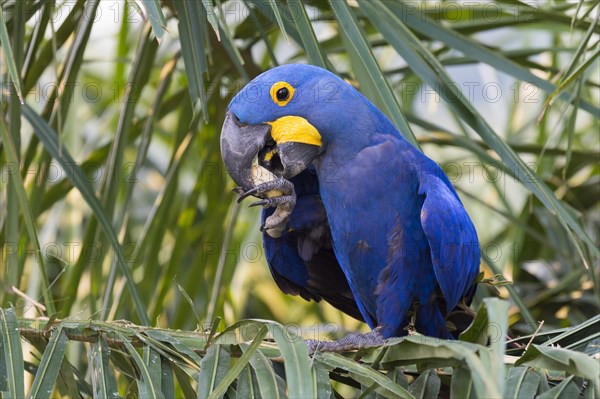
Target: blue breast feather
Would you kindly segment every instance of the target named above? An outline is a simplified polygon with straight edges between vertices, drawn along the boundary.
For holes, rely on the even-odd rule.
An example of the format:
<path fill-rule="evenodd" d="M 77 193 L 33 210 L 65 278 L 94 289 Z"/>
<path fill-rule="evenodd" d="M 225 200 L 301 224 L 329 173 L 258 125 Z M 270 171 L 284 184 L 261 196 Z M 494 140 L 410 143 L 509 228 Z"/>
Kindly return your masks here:
<path fill-rule="evenodd" d="M 307 300 L 319 301 L 323 299 L 345 313 L 359 320 L 363 320 L 347 281 L 338 263 L 332 248 L 331 235 L 324 208 L 320 198 L 318 181 L 314 169 L 309 169 L 292 179 L 297 197 L 297 202 L 288 224 L 288 231 L 276 239 L 263 233 L 263 244 L 268 265 L 276 283 L 283 292 L 293 295 L 298 295 Z M 274 208 L 266 208 L 262 214 L 262 223 L 274 212 Z"/>

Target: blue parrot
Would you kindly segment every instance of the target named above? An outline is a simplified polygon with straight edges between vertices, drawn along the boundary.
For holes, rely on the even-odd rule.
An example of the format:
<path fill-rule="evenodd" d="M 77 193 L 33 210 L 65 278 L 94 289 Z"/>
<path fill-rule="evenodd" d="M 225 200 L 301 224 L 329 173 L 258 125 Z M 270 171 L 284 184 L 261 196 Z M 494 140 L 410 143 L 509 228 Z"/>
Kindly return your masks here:
<path fill-rule="evenodd" d="M 240 91 L 230 103 L 221 134 L 221 152 L 227 170 L 237 184 L 242 199 L 251 195 L 261 199 L 252 205 L 263 205 L 264 247 L 270 269 L 278 285 L 284 292 L 301 295 L 304 299 L 324 299 L 343 311 L 364 321 L 384 338 L 406 335 L 408 325 L 425 335 L 450 339 L 454 337 L 447 324 L 447 318 L 459 306 L 471 303 L 480 261 L 477 233 L 453 186 L 438 165 L 405 140 L 388 118 L 352 86 L 327 70 L 310 65 L 292 64 L 274 68 L 257 77 Z M 256 174 L 262 167 L 274 175 L 266 181 L 258 179 Z"/>

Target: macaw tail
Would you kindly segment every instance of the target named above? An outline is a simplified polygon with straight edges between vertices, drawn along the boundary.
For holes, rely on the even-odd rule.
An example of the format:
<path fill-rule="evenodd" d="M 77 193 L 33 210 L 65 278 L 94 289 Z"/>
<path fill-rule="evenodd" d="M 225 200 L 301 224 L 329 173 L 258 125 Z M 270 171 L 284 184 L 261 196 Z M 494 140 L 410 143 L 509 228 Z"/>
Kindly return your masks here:
<path fill-rule="evenodd" d="M 443 339 L 456 339 L 448 330 L 445 318 L 439 307 L 438 303 L 432 302 L 427 304 L 419 306 L 417 310 L 415 325 L 417 331 L 422 334 L 431 337 L 435 337 Z"/>

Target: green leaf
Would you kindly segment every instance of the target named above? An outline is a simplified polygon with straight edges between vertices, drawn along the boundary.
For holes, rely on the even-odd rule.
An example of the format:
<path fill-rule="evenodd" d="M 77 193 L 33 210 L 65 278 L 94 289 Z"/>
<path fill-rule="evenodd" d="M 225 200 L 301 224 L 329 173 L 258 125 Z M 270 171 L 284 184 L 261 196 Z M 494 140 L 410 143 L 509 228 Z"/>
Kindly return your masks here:
<path fill-rule="evenodd" d="M 240 357 L 235 364 L 224 377 L 220 380 L 219 384 L 215 387 L 214 391 L 210 392 L 209 399 L 213 399 L 220 398 L 226 392 L 228 387 L 232 384 L 249 362 L 252 356 L 258 349 L 268 331 L 268 327 L 264 324 L 252 342 L 244 351 L 244 353 Z"/>
<path fill-rule="evenodd" d="M 508 302 L 497 298 L 485 298 L 483 302 L 490 320 L 488 326 L 490 341 L 490 348 L 492 352 L 493 361 L 489 370 L 489 376 L 495 379 L 496 386 L 500 388 L 502 393 L 502 388 L 504 387 L 505 371 L 504 357 L 506 345 L 506 337 L 508 333 L 508 312 L 509 306 Z"/>
<path fill-rule="evenodd" d="M 578 325 L 565 329 L 554 330 L 558 333 L 551 338 L 540 344 L 543 346 L 558 346 L 570 349 L 577 349 L 578 346 L 584 347 L 597 338 L 600 330 L 600 314 L 593 317 Z M 527 337 L 528 340 L 532 338 Z"/>
<path fill-rule="evenodd" d="M 237 380 L 236 391 L 237 396 L 241 398 L 249 398 L 247 399 L 261 398 L 260 390 L 258 381 L 251 367 L 247 365 L 240 374 Z"/>
<path fill-rule="evenodd" d="M 165 398 L 175 398 L 175 389 L 174 382 L 173 369 L 169 360 L 161 356 L 161 389 Z"/>
<path fill-rule="evenodd" d="M 409 391 L 415 398 L 420 399 L 436 399 L 439 393 L 441 385 L 441 381 L 434 369 L 428 371 L 421 374 L 409 387 Z"/>
<path fill-rule="evenodd" d="M 151 378 L 155 385 L 157 389 L 164 393 L 161 385 L 162 379 L 162 370 L 161 357 L 159 353 L 155 349 L 148 345 L 143 347 L 143 360 L 148 372 L 149 377 Z"/>
<path fill-rule="evenodd" d="M 252 356 L 250 360 L 250 365 L 254 372 L 260 391 L 262 397 L 277 399 L 286 397 L 285 392 L 285 383 L 281 380 L 278 377 L 274 370 L 272 362 L 260 351 L 256 351 Z M 243 351 L 245 349 L 243 345 L 242 347 Z"/>
<path fill-rule="evenodd" d="M 405 388 L 408 388 L 408 380 L 406 376 L 403 371 L 403 367 L 395 367 L 390 371 L 388 373 L 388 378 L 398 384 Z"/>
<path fill-rule="evenodd" d="M 262 328 L 263 322 L 258 320 L 248 319 L 246 320 L 242 320 L 235 323 L 225 329 L 213 338 L 213 342 L 220 344 L 237 344 L 253 340 L 256 335 Z"/>
<path fill-rule="evenodd" d="M 319 41 L 317 39 L 306 11 L 304 4 L 299 0 L 289 0 L 287 5 L 291 15 L 295 17 L 293 20 L 297 29 L 308 58 L 311 64 L 325 68 L 327 67 L 326 55 L 322 51 Z"/>
<path fill-rule="evenodd" d="M 196 397 L 196 393 L 193 388 L 187 375 L 179 366 L 173 364 L 173 371 L 176 377 L 184 397 L 187 398 L 192 398 Z"/>
<path fill-rule="evenodd" d="M 205 33 L 201 25 L 205 23 L 206 17 L 204 7 L 200 2 L 194 1 L 175 1 L 173 4 L 177 12 L 179 20 L 178 26 L 182 51 L 190 95 L 192 102 L 193 110 L 195 116 L 202 109 L 204 120 L 208 121 L 207 101 L 204 84 L 204 75 L 208 70 L 204 45 L 206 42 Z"/>
<path fill-rule="evenodd" d="M 6 363 L 6 359 L 4 351 L 4 347 L 2 335 L 0 333 L 0 391 L 8 391 L 8 380 Z"/>
<path fill-rule="evenodd" d="M 248 319 L 239 321 L 228 327 L 216 336 L 211 342 L 218 344 L 231 344 L 238 345 L 253 340 L 258 332 L 261 330 L 263 324 L 277 323 L 272 321 L 252 319 Z M 281 353 L 279 349 L 275 347 L 264 347 L 260 349 L 262 353 L 269 357 L 280 357 Z"/>
<path fill-rule="evenodd" d="M 91 349 L 88 353 L 94 397 L 103 398 L 119 398 L 117 384 L 109 363 L 110 350 L 106 341 L 103 335 L 99 335 L 98 340 L 91 345 Z"/>
<path fill-rule="evenodd" d="M 65 352 L 66 346 L 68 342 L 68 337 L 60 324 L 51 334 L 48 344 L 45 349 L 28 396 L 30 398 L 50 398 L 55 382 L 58 376 Z"/>
<path fill-rule="evenodd" d="M 323 367 L 321 363 L 317 362 L 313 362 L 311 369 L 313 376 L 313 398 L 330 398 L 332 394 L 332 389 L 329 377 L 329 373 L 326 367 Z"/>
<path fill-rule="evenodd" d="M 74 368 L 65 356 L 61 365 L 60 372 L 60 378 L 57 379 L 57 387 L 61 395 L 69 397 L 77 397 L 80 391 L 80 389 L 77 385 L 74 374 Z"/>
<path fill-rule="evenodd" d="M 471 399 L 475 399 L 472 381 L 470 372 L 468 368 L 464 367 L 458 367 L 453 370 L 451 385 L 451 390 L 450 397 L 453 398 Z"/>
<path fill-rule="evenodd" d="M 355 379 L 359 378 L 361 384 L 366 385 L 376 384 L 382 388 L 381 394 L 387 397 L 393 398 L 397 397 L 404 398 L 416 398 L 413 394 L 406 389 L 390 380 L 388 377 L 367 366 L 362 365 L 350 359 L 335 353 L 320 352 L 315 354 L 315 359 L 333 368 L 340 368 L 351 373 Z"/>
<path fill-rule="evenodd" d="M 488 370 L 492 370 L 493 358 L 491 349 L 483 346 L 460 341 L 450 341 L 429 337 L 416 335 L 403 338 L 390 339 L 384 348 L 386 351 L 380 362 L 386 369 L 393 366 L 415 364 L 421 371 L 431 368 L 467 366 L 471 371 L 471 376 L 476 393 L 480 397 L 501 397 L 500 388 L 494 378 L 490 378 Z M 379 356 L 376 350 L 370 357 Z"/>
<path fill-rule="evenodd" d="M 581 76 L 591 65 L 597 61 L 600 55 L 600 49 L 597 49 L 589 58 L 575 69 L 556 89 L 546 100 L 544 104 L 544 108 L 548 106 L 552 102 L 556 96 L 560 95 L 573 81 Z M 597 113 L 600 114 L 600 109 Z"/>
<path fill-rule="evenodd" d="M 467 329 L 461 333 L 459 338 L 463 341 L 476 343 L 482 345 L 487 345 L 490 340 L 492 345 L 498 353 L 499 358 L 503 357 L 504 338 L 508 330 L 508 302 L 494 298 L 485 298 L 476 315 L 475 319 Z"/>
<path fill-rule="evenodd" d="M 9 189 L 6 193 L 4 211 L 5 216 L 3 226 L 3 242 L 14 245 L 21 241 L 21 224 L 19 218 L 19 208 L 28 205 L 28 203 L 23 204 L 17 195 L 16 191 Z M 25 27 L 25 2 L 18 2 L 14 4 L 12 15 L 12 33 L 11 42 L 7 50 L 12 50 L 12 58 L 17 69 L 22 68 L 25 43 L 24 37 Z M 8 96 L 7 107 L 3 107 L 10 121 L 10 136 L 12 147 L 16 149 L 14 158 L 19 159 L 19 153 L 21 146 L 21 105 L 23 100 L 15 89 L 17 85 L 13 83 L 14 87 L 10 87 L 10 78 L 6 90 Z M 19 287 L 19 278 L 23 272 L 24 262 L 19 256 L 17 251 L 6 251 L 4 258 L 5 267 L 2 282 L 6 291 L 12 291 L 12 287 Z M 9 166 L 14 174 L 18 174 L 21 165 L 19 161 Z M 9 174 L 9 187 L 17 184 L 16 177 Z M 0 26 L 2 23 L 2 11 L 0 11 Z M 0 117 L 5 116 L 3 111 Z M 3 97 L 0 102 L 5 102 Z M 4 74 L 3 80 L 7 78 Z M 0 37 L 5 36 L 0 33 Z M 7 57 L 2 57 L 3 61 Z"/>
<path fill-rule="evenodd" d="M 161 8 L 159 0 L 142 0 L 142 2 L 146 11 L 153 30 L 155 36 L 160 40 L 164 34 L 165 30 L 164 29 L 167 23 Z"/>
<path fill-rule="evenodd" d="M 278 3 L 276 0 L 266 0 L 270 6 L 273 12 L 282 34 L 284 38 L 287 42 L 289 42 L 289 38 L 286 31 L 281 14 Z"/>
<path fill-rule="evenodd" d="M 281 325 L 277 323 L 268 323 L 270 333 L 276 342 L 283 356 L 288 394 L 289 398 L 306 398 L 311 396 L 311 388 L 313 384 L 312 374 L 309 363 L 308 348 L 306 344 L 302 339 L 292 332 L 286 329 Z"/>
<path fill-rule="evenodd" d="M 259 13 L 265 17 L 259 21 L 257 14 L 254 10 L 250 10 L 250 19 L 253 20 L 251 25 L 258 25 L 261 31 L 262 21 L 270 28 L 274 27 L 274 23 L 273 19 L 275 10 L 271 6 L 277 4 L 278 12 L 281 14 L 286 9 L 283 9 L 283 3 L 278 2 L 275 0 L 244 0 L 246 4 L 251 3 Z M 296 43 L 302 43 L 302 40 L 297 30 L 295 25 L 291 23 L 290 18 L 282 18 L 281 22 L 282 22 L 286 32 Z M 263 35 L 267 48 L 271 47 L 268 37 Z M 270 54 L 271 59 L 272 58 L 275 65 L 279 65 L 274 58 L 274 54 Z M 271 52 L 273 51 L 269 50 L 267 51 Z"/>
<path fill-rule="evenodd" d="M 218 295 L 220 291 L 220 288 L 223 282 L 222 277 L 226 262 L 226 254 L 229 249 L 230 242 L 233 235 L 233 231 L 239 214 L 240 206 L 239 202 L 234 199 L 231 206 L 231 211 L 228 224 L 225 230 L 221 246 L 222 247 L 215 274 L 210 300 L 207 311 L 207 318 L 212 320 L 218 299 Z"/>
<path fill-rule="evenodd" d="M 202 0 L 202 3 L 206 12 L 207 19 L 208 21 L 211 25 L 219 41 L 221 40 L 220 35 L 219 23 L 215 13 L 214 7 L 212 1 L 213 0 Z"/>
<path fill-rule="evenodd" d="M 250 80 L 248 73 L 244 67 L 245 61 L 236 45 L 235 40 L 230 30 L 229 26 L 225 22 L 221 22 L 218 26 L 220 32 L 221 44 L 224 48 L 229 56 L 235 67 L 244 81 Z"/>
<path fill-rule="evenodd" d="M 19 331 L 19 324 L 14 309 L 6 309 L 0 308 L 0 332 L 2 340 L 7 380 L 8 392 L 11 398 L 24 398 L 24 381 L 23 356 Z"/>
<path fill-rule="evenodd" d="M 598 17 L 592 19 L 592 22 L 588 28 L 584 36 L 579 43 L 578 47 L 575 52 L 570 62 L 565 71 L 564 75 L 569 75 L 574 70 L 575 66 L 585 51 L 599 21 Z M 590 49 L 594 47 L 592 46 Z"/>
<path fill-rule="evenodd" d="M 465 352 L 465 361 L 468 367 L 471 371 L 471 377 L 473 382 L 473 386 L 477 397 L 502 397 L 501 393 L 504 388 L 504 381 L 501 381 L 501 385 L 499 386 L 494 378 L 490 378 L 488 371 L 492 369 L 494 363 L 492 351 L 486 348 L 483 348 L 478 351 L 477 355 L 471 352 Z"/>
<path fill-rule="evenodd" d="M 57 160 L 64 170 L 72 184 L 79 190 L 87 204 L 89 205 L 104 231 L 116 253 L 118 266 L 119 265 L 127 283 L 137 314 L 142 324 L 149 325 L 150 323 L 142 300 L 126 262 L 122 249 L 119 243 L 115 232 L 95 193 L 93 188 L 83 172 L 69 153 L 66 148 L 59 146 L 58 137 L 55 131 L 38 115 L 27 105 L 23 105 L 23 115 L 32 126 L 35 134 L 42 143 L 53 158 Z"/>
<path fill-rule="evenodd" d="M 508 375 L 506 381 L 506 389 L 504 395 L 508 399 L 518 398 L 519 388 L 525 378 L 528 368 L 526 367 L 514 367 L 509 370 Z"/>
<path fill-rule="evenodd" d="M 13 53 L 12 47 L 5 22 L 4 17 L 3 11 L 3 7 L 0 7 L 0 43 L 5 56 L 10 76 L 15 89 L 15 91 L 22 105 L 24 103 L 24 99 L 22 93 L 21 86 L 22 88 L 21 80 Z"/>
<path fill-rule="evenodd" d="M 475 343 L 481 345 L 487 345 L 489 337 L 490 330 L 489 329 L 489 319 L 486 306 L 482 304 L 479 308 L 473 321 L 459 336 L 460 340 L 467 342 Z"/>
<path fill-rule="evenodd" d="M 505 399 L 532 399 L 536 397 L 541 379 L 541 376 L 527 367 L 515 367 L 510 369 L 506 381 L 506 387 L 504 395 Z"/>
<path fill-rule="evenodd" d="M 37 263 L 39 264 L 42 287 L 42 292 L 48 313 L 51 315 L 56 313 L 56 310 L 49 283 L 45 260 L 40 245 L 35 224 L 35 218 L 31 209 L 20 173 L 15 169 L 15 173 L 11 174 L 10 182 L 17 197 L 21 208 L 26 227 L 30 240 L 34 243 L 37 257 Z M 8 131 L 3 115 L 0 115 L 0 137 L 4 145 L 3 149 L 7 159 L 8 163 L 16 166 L 20 164 L 16 147 Z"/>
<path fill-rule="evenodd" d="M 475 352 L 486 348 L 481 346 L 458 341 L 448 341 L 430 337 L 417 335 L 419 336 L 410 336 L 399 339 L 393 339 L 385 346 L 386 351 L 381 361 L 382 365 L 387 368 L 393 365 L 406 365 L 415 364 L 422 369 L 437 367 L 454 367 L 464 364 L 466 354 Z"/>
<path fill-rule="evenodd" d="M 580 391 L 581 389 L 578 385 L 574 380 L 574 376 L 569 376 L 564 380 L 554 387 L 537 396 L 536 395 L 536 399 L 547 399 L 576 398 L 580 396 Z M 593 390 L 593 388 L 591 387 L 587 389 Z"/>
<path fill-rule="evenodd" d="M 158 385 L 160 384 L 160 377 L 156 378 L 153 378 L 153 374 L 143 359 L 128 339 L 119 332 L 115 332 L 118 337 L 120 338 L 137 367 L 142 378 L 137 380 L 139 398 L 153 398 L 164 399 L 163 393 Z"/>
<path fill-rule="evenodd" d="M 200 372 L 198 378 L 198 391 L 197 395 L 198 399 L 208 398 L 228 373 L 230 366 L 230 353 L 221 345 L 213 345 L 208 349 L 206 354 L 202 360 Z M 216 397 L 222 397 L 222 394 Z"/>
<path fill-rule="evenodd" d="M 189 357 L 194 365 L 199 366 L 202 361 L 202 358 L 184 343 L 180 339 L 173 337 L 167 333 L 163 331 L 157 330 L 146 330 L 146 335 L 153 340 L 155 340 L 172 345 L 180 356 L 184 358 Z"/>
<path fill-rule="evenodd" d="M 532 344 L 522 357 L 514 364 L 517 366 L 522 365 L 534 367 L 538 367 L 550 370 L 556 370 L 565 371 L 571 374 L 585 378 L 593 382 L 596 387 L 600 386 L 600 374 L 597 372 L 600 370 L 598 361 L 582 353 L 560 348 L 548 347 Z"/>

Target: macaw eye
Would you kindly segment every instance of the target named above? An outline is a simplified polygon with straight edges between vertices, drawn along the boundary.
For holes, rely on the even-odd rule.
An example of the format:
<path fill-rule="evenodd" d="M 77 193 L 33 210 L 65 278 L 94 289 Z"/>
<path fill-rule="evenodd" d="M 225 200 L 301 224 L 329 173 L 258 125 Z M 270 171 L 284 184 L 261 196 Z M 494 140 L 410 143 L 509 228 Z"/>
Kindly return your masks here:
<path fill-rule="evenodd" d="M 294 88 L 290 84 L 286 82 L 281 81 L 272 85 L 270 92 L 271 97 L 274 102 L 278 105 L 282 107 L 288 104 L 292 100 L 294 93 Z"/>
<path fill-rule="evenodd" d="M 285 86 L 277 91 L 276 96 L 278 101 L 282 102 L 288 99 L 289 95 L 289 91 Z"/>

